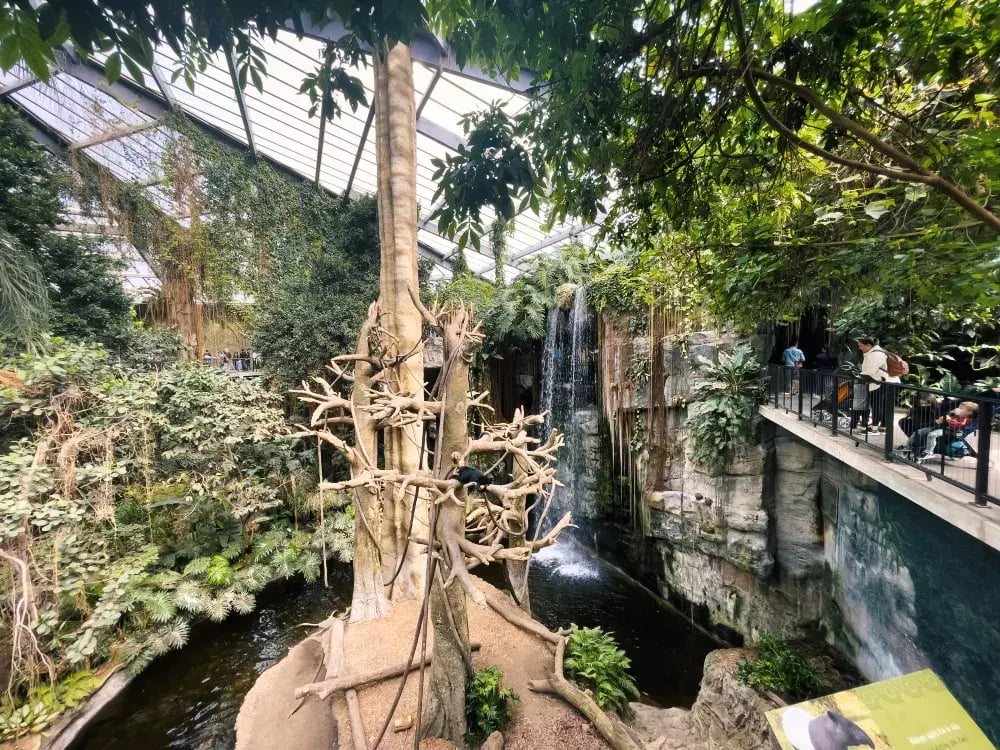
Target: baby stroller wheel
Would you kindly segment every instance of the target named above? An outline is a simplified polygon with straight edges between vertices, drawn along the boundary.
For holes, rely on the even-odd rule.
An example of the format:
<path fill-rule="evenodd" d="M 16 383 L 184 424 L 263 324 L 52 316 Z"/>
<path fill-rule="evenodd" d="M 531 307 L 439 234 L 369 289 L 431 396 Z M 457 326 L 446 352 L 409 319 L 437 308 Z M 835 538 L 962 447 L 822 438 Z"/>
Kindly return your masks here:
<path fill-rule="evenodd" d="M 838 417 L 838 427 L 842 429 L 850 429 L 850 418 L 845 416 Z"/>
<path fill-rule="evenodd" d="M 820 409 L 815 412 L 816 419 L 819 421 L 825 422 L 830 420 L 832 416 L 828 411 Z"/>

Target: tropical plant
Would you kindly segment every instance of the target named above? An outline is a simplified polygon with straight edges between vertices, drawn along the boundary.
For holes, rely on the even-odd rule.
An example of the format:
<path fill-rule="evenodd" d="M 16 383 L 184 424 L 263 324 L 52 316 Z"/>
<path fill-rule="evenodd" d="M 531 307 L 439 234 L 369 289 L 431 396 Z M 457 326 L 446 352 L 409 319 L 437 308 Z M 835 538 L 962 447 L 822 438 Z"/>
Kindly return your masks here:
<path fill-rule="evenodd" d="M 739 344 L 729 353 L 720 350 L 717 363 L 699 356 L 699 366 L 694 380 L 692 400 L 689 404 L 687 422 L 687 450 L 689 457 L 697 463 L 713 471 L 721 469 L 732 455 L 737 446 L 750 440 L 757 415 L 757 407 L 766 400 L 766 388 L 763 377 L 763 368 L 757 354 L 749 344 Z"/>
<path fill-rule="evenodd" d="M 310 376 L 322 374 L 331 357 L 352 350 L 368 307 L 378 296 L 379 260 L 378 228 L 375 203 L 369 199 L 345 202 L 328 196 L 308 193 L 293 196 L 300 201 L 306 218 L 305 225 L 286 233 L 282 260 L 274 270 L 267 290 L 260 290 L 251 335 L 255 348 L 262 354 L 266 371 L 275 375 L 282 386 L 295 386 Z M 298 248 L 288 247 L 298 242 Z"/>
<path fill-rule="evenodd" d="M 465 116 L 460 120 L 467 137 L 467 144 L 460 144 L 456 154 L 431 160 L 436 169 L 433 178 L 439 184 L 433 200 L 441 199 L 441 207 L 431 218 L 437 218 L 438 228 L 444 236 L 457 237 L 458 250 L 462 251 L 468 244 L 479 251 L 485 230 L 482 219 L 483 208 L 491 208 L 493 215 L 492 245 L 502 244 L 505 226 L 514 219 L 518 211 L 530 207 L 537 213 L 540 207 L 539 199 L 545 185 L 533 164 L 526 142 L 525 120 L 512 120 L 499 105 L 494 103 L 488 109 Z"/>
<path fill-rule="evenodd" d="M 629 672 L 631 661 L 624 651 L 620 649 L 612 634 L 604 632 L 600 627 L 584 628 L 573 625 L 566 639 L 564 666 L 572 680 L 591 692 L 596 703 L 602 708 L 613 710 L 624 716 L 630 715 L 629 701 L 639 698 L 639 692 Z"/>
<path fill-rule="evenodd" d="M 185 644 L 192 623 L 200 618 L 217 620 L 254 609 L 256 593 L 272 579 L 298 575 L 314 581 L 320 573 L 323 552 L 351 559 L 353 518 L 341 510 L 344 498 L 331 494 L 321 530 L 318 503 L 301 502 L 297 494 L 312 495 L 317 481 L 309 466 L 316 451 L 288 438 L 279 398 L 250 379 L 231 378 L 193 363 L 176 363 L 162 370 L 142 371 L 113 360 L 102 347 L 50 338 L 42 341 L 41 352 L 0 356 L 0 368 L 16 374 L 0 392 L 0 556 L 5 566 L 23 574 L 0 579 L 0 616 L 11 629 L 9 704 L 5 710 L 10 734 L 33 728 L 63 705 L 49 704 L 41 714 L 35 709 L 37 690 L 59 683 L 63 675 L 112 660 L 138 672 L 159 654 Z"/>
<path fill-rule="evenodd" d="M 794 702 L 815 698 L 828 691 L 830 684 L 822 672 L 787 642 L 780 641 L 767 634 L 762 634 L 755 647 L 756 655 L 752 660 L 742 659 L 738 667 L 737 676 L 740 682 L 760 692 L 771 691 L 778 693 Z"/>
<path fill-rule="evenodd" d="M 475 672 L 469 679 L 466 686 L 465 701 L 465 716 L 467 728 L 465 742 L 468 747 L 476 747 L 495 731 L 504 730 L 513 718 L 513 703 L 519 700 L 518 694 L 503 685 L 503 672 L 498 666 L 492 666 Z"/>
<path fill-rule="evenodd" d="M 524 346 L 545 338 L 549 311 L 557 305 L 557 291 L 566 285 L 581 286 L 585 283 L 596 260 L 590 250 L 579 245 L 571 244 L 550 255 L 533 260 L 524 273 L 508 286 L 497 288 L 491 305 L 480 311 L 482 327 L 485 335 L 484 354 L 489 356 L 507 347 Z"/>

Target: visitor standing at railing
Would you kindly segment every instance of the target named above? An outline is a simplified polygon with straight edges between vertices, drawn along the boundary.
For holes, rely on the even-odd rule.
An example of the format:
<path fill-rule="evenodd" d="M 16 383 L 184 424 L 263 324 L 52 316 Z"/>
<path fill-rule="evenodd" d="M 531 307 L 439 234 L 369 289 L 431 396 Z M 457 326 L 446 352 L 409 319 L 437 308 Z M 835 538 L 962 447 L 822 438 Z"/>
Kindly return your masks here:
<path fill-rule="evenodd" d="M 805 356 L 801 349 L 797 346 L 798 342 L 797 339 L 793 339 L 790 344 L 782 353 L 782 362 L 785 367 L 795 368 L 790 371 L 790 380 L 786 385 L 786 389 L 793 393 L 798 393 L 799 379 L 799 372 L 805 360 Z"/>
<path fill-rule="evenodd" d="M 869 396 L 869 407 L 871 414 L 871 423 L 868 432 L 877 432 L 884 429 L 888 420 L 893 418 L 892 410 L 894 406 L 887 397 L 887 389 L 882 387 L 884 383 L 900 383 L 900 378 L 889 375 L 888 360 L 888 353 L 878 345 L 878 340 L 872 337 L 862 337 L 856 340 L 863 357 L 860 378 L 868 384 Z"/>

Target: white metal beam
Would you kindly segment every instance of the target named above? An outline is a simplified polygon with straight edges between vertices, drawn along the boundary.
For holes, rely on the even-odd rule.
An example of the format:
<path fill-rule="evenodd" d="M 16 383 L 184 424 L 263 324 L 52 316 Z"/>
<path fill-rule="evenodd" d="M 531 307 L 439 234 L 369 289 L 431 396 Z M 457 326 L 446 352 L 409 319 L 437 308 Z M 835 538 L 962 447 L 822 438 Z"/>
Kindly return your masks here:
<path fill-rule="evenodd" d="M 414 61 L 434 66 L 440 65 L 444 71 L 501 88 L 508 91 L 523 93 L 531 88 L 532 72 L 524 68 L 525 78 L 512 81 L 493 76 L 474 64 L 468 63 L 463 67 L 458 65 L 456 56 L 444 40 L 439 40 L 427 32 L 419 31 L 409 44 L 411 57 Z M 338 21 L 330 20 L 316 24 L 308 11 L 301 14 L 301 27 L 305 36 L 324 41 L 337 41 L 350 31 Z M 290 20 L 285 23 L 286 30 L 297 33 L 295 24 Z M 368 54 L 373 51 L 366 45 L 361 45 Z"/>
<path fill-rule="evenodd" d="M 258 152 L 255 143 L 249 111 L 245 99 L 243 90 L 239 83 L 235 57 L 231 49 L 225 50 L 225 56 L 231 79 L 234 95 L 236 99 L 246 135 L 247 141 L 247 145 L 255 160 L 258 156 Z"/>
<path fill-rule="evenodd" d="M 157 120 L 149 120 L 142 122 L 127 126 L 117 129 L 98 133 L 86 139 L 67 144 L 70 151 L 83 149 L 126 137 L 151 129 L 158 127 L 161 123 Z"/>
<path fill-rule="evenodd" d="M 16 79 L 10 83 L 0 87 L 0 97 L 7 96 L 35 84 L 38 79 L 32 75 L 25 78 Z"/>

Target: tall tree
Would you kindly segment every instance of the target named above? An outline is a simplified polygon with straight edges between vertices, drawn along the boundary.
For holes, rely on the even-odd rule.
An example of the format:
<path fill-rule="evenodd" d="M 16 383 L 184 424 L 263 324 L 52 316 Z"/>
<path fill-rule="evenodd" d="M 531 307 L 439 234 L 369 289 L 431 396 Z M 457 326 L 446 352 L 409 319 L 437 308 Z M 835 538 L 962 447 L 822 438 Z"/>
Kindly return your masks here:
<path fill-rule="evenodd" d="M 984 184 L 981 174 L 995 158 L 996 98 L 997 55 L 1000 50 L 1000 7 L 968 0 L 945 4 L 866 0 L 822 0 L 807 11 L 792 17 L 778 0 L 627 2 L 556 0 L 549 2 L 473 0 L 469 13 L 448 2 L 433 6 L 435 20 L 472 54 L 484 55 L 496 67 L 516 71 L 519 64 L 535 69 L 538 94 L 531 117 L 540 152 L 553 170 L 553 195 L 563 213 L 595 220 L 616 190 L 610 219 L 633 239 L 654 236 L 658 230 L 707 215 L 720 188 L 751 191 L 804 169 L 846 166 L 854 172 L 925 186 L 943 194 L 966 214 L 997 232 L 1000 220 L 989 204 L 996 179 Z M 993 146 L 969 142 L 982 134 Z"/>
<path fill-rule="evenodd" d="M 422 398 L 424 389 L 421 316 L 414 302 L 419 289 L 417 269 L 416 132 L 415 104 L 410 51 L 406 44 L 385 41 L 375 56 L 375 94 L 379 229 L 381 249 L 380 306 L 389 342 L 388 354 L 400 361 L 395 378 L 386 385 L 395 392 L 414 398 Z M 408 533 L 411 517 L 414 530 L 426 529 L 426 506 L 415 503 L 415 490 L 388 485 L 383 495 L 383 511 L 389 523 L 384 524 L 381 542 L 384 580 L 392 582 L 390 596 L 417 599 L 423 587 L 423 554 L 418 546 L 410 543 Z M 404 474 L 412 474 L 420 466 L 422 424 L 414 423 L 389 428 L 385 432 L 386 465 Z"/>

